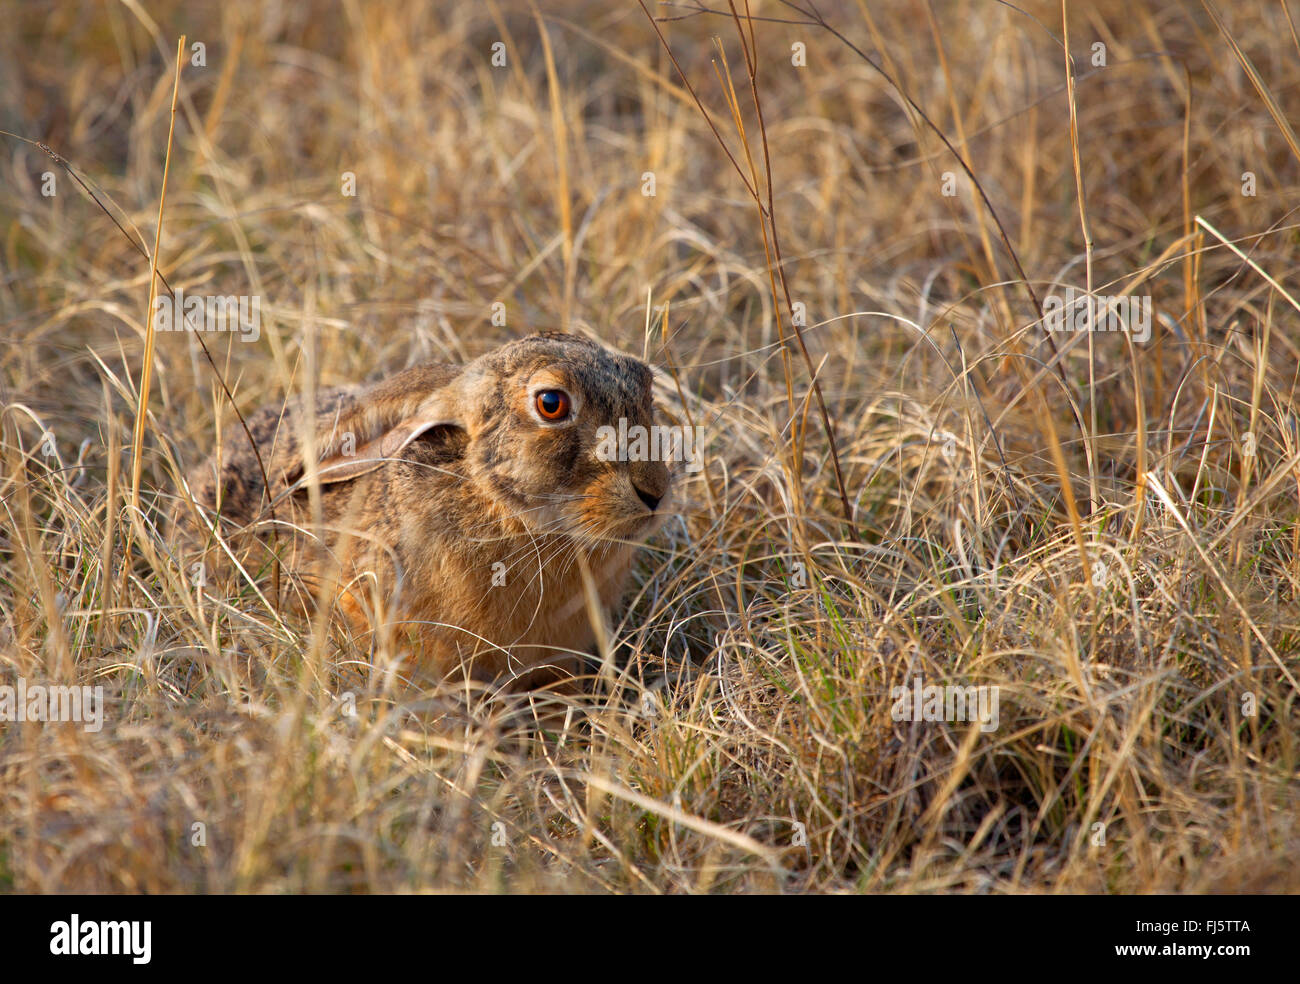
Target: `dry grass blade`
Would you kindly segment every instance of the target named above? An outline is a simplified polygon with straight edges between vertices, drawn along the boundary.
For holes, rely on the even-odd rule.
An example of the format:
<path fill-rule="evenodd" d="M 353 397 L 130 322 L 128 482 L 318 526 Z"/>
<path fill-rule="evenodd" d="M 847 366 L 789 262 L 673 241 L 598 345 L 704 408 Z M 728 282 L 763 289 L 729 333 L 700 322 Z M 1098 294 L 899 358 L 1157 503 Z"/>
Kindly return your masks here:
<path fill-rule="evenodd" d="M 168 134 L 160 193 L 154 247 L 150 260 L 150 270 L 148 300 L 144 326 L 145 338 L 134 430 L 131 469 L 131 504 L 136 511 L 140 510 L 140 483 L 142 474 L 145 439 L 156 335 L 154 311 L 154 301 L 157 295 L 158 258 L 161 241 L 166 195 L 167 176 L 170 169 L 176 110 L 186 39 L 183 34 L 178 41 Z"/>
<path fill-rule="evenodd" d="M 1279 129 L 1296 160 L 1300 162 L 1300 143 L 1287 117 L 1251 60 L 1244 52 L 1223 21 L 1215 4 L 1210 0 L 1202 0 L 1202 4 L 1229 45 L 1233 53 L 1269 112 L 1272 119 Z M 1284 3 L 1283 8 L 1286 13 L 1289 25 L 1295 29 Z"/>

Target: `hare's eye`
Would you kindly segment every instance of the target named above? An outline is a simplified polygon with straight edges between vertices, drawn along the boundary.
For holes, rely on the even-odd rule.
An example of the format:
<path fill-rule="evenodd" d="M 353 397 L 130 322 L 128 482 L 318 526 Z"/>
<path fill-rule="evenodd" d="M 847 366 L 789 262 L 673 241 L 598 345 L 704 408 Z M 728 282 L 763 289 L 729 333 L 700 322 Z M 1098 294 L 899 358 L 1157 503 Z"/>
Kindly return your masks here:
<path fill-rule="evenodd" d="M 538 413 L 543 419 L 553 421 L 563 420 L 570 412 L 571 403 L 569 395 L 562 390 L 553 389 L 539 391 L 535 396 L 535 405 Z"/>

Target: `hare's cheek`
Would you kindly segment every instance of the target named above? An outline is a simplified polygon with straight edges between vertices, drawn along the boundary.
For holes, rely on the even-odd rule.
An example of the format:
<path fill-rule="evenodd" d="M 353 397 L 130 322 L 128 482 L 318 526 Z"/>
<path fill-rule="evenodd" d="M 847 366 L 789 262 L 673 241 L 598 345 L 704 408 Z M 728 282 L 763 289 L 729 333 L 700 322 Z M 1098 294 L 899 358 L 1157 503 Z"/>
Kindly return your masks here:
<path fill-rule="evenodd" d="M 581 482 L 575 448 L 570 441 L 562 440 L 547 440 L 539 443 L 529 460 L 519 463 L 522 469 L 538 487 L 539 491 L 552 492 L 568 492 Z"/>

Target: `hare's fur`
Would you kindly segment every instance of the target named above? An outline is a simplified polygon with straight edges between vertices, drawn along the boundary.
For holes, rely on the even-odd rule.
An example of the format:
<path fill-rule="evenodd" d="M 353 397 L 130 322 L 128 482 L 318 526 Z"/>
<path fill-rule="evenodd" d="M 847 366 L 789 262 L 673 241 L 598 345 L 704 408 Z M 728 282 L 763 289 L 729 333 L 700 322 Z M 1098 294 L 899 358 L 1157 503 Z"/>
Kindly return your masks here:
<path fill-rule="evenodd" d="M 346 387 L 316 393 L 314 415 L 300 397 L 259 409 L 247 421 L 270 481 L 270 496 L 243 427 L 233 427 L 220 450 L 189 475 L 187 485 L 195 507 L 182 510 L 182 528 L 204 538 L 207 557 L 220 556 L 211 533 L 260 545 L 275 538 L 290 575 L 321 602 L 336 602 L 358 632 L 392 628 L 408 642 L 420 668 L 442 676 L 464 671 L 481 680 L 509 675 L 529 683 L 570 671 L 595 642 L 595 625 L 621 602 L 637 543 L 657 529 L 669 504 L 673 476 L 662 461 L 600 461 L 595 452 L 599 426 L 653 424 L 652 375 L 646 364 L 575 335 L 546 332 L 508 344 L 463 367 L 435 364 L 413 367 L 371 386 Z M 542 420 L 532 405 L 542 388 L 562 389 L 573 398 L 572 419 L 559 425 Z"/>

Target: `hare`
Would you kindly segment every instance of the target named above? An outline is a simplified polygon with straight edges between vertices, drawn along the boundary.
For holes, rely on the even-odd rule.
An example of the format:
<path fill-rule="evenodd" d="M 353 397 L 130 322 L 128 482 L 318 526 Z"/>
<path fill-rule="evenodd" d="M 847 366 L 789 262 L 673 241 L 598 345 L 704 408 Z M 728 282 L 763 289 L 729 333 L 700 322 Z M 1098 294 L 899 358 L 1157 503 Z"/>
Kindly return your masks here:
<path fill-rule="evenodd" d="M 675 477 L 664 460 L 617 461 L 599 445 L 603 427 L 652 427 L 655 410 L 649 366 L 577 335 L 549 331 L 511 342 L 464 366 L 426 363 L 373 384 L 318 392 L 312 420 L 301 398 L 263 407 L 246 420 L 271 486 L 269 490 L 244 430 L 236 426 L 220 451 L 189 474 L 187 482 L 194 504 L 180 521 L 189 531 L 211 532 L 254 534 L 259 544 L 275 533 L 289 571 L 322 604 L 336 603 L 357 631 L 371 631 L 388 624 L 410 642 L 418 669 L 440 677 L 462 674 L 485 681 L 508 676 L 526 686 L 572 673 L 595 642 L 593 605 L 609 611 L 619 604 L 638 544 L 660 528 L 669 507 Z"/>

